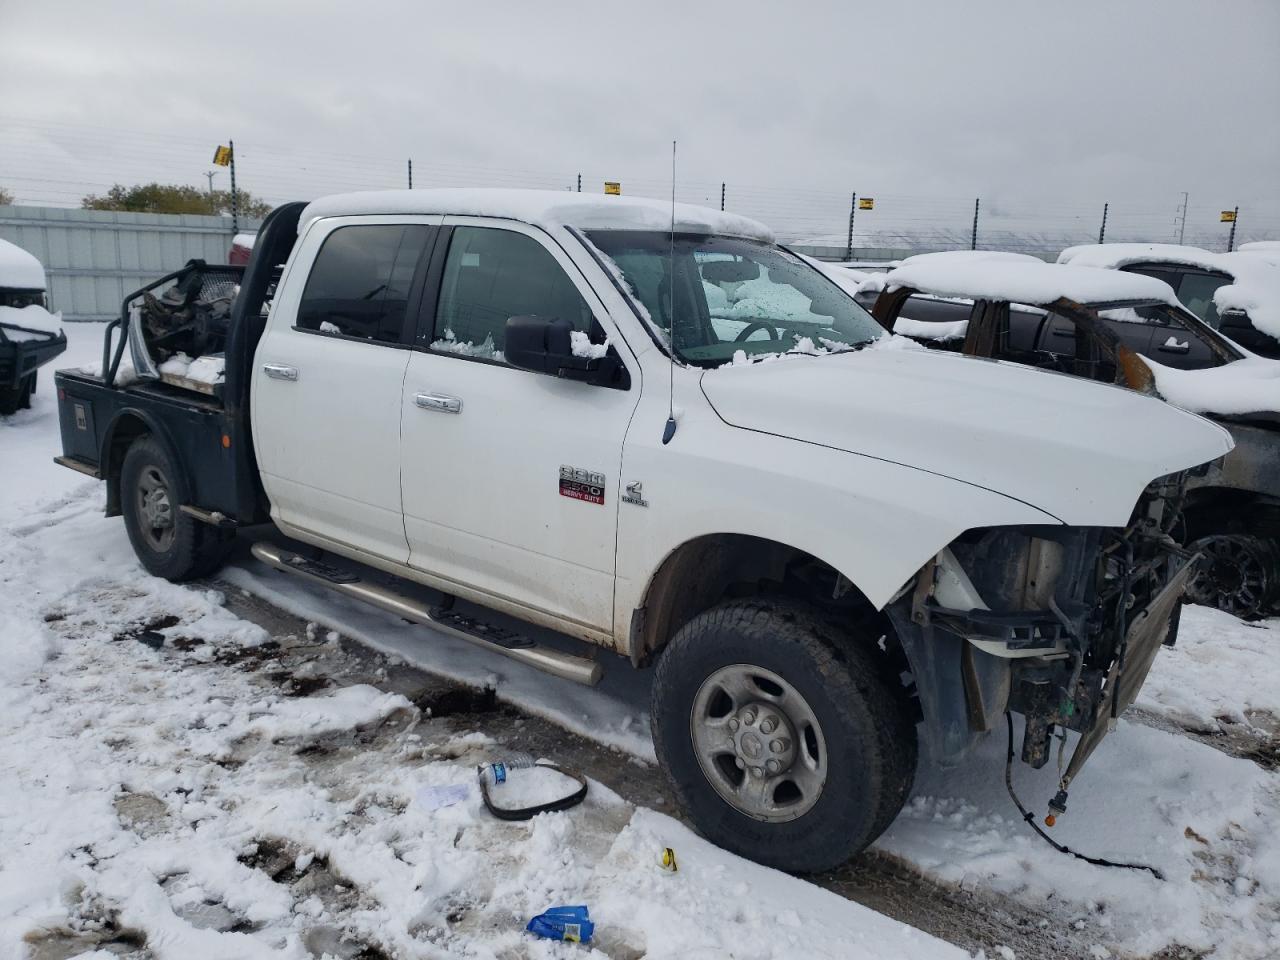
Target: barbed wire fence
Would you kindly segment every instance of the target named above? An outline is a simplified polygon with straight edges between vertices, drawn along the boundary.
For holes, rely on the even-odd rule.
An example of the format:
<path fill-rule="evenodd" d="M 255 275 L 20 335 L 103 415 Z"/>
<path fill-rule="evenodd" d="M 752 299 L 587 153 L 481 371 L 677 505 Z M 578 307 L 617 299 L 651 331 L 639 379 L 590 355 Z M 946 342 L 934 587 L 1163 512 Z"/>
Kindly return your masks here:
<path fill-rule="evenodd" d="M 1068 245 L 1100 242 L 1182 242 L 1216 251 L 1251 240 L 1280 239 L 1280 204 L 1253 202 L 1225 191 L 1215 198 L 1179 195 L 1160 201 L 1105 197 L 1092 202 L 1019 200 L 1000 197 L 948 197 L 876 192 L 873 184 L 852 183 L 842 188 L 742 183 L 725 180 L 680 179 L 675 193 L 680 201 L 725 209 L 769 223 L 781 240 L 832 256 L 878 253 L 886 258 L 927 251 L 977 248 L 1016 251 L 1051 258 Z M 212 169 L 208 160 L 216 143 L 205 138 L 47 121 L 36 122 L 0 116 L 0 185 L 20 204 L 79 207 L 85 195 L 104 193 L 117 183 L 169 182 L 203 187 Z M 237 140 L 236 155 L 238 186 L 271 203 L 358 190 L 460 186 L 521 187 L 601 193 L 606 181 L 620 182 L 623 195 L 665 199 L 671 196 L 670 180 L 628 176 L 626 171 L 570 168 L 557 172 L 458 162 L 434 156 L 386 157 L 309 150 Z M 104 166 L 82 158 L 110 157 L 110 178 L 92 172 Z M 1234 235 L 1222 212 L 1238 209 Z M 228 186 L 224 173 L 208 179 L 222 190 Z"/>

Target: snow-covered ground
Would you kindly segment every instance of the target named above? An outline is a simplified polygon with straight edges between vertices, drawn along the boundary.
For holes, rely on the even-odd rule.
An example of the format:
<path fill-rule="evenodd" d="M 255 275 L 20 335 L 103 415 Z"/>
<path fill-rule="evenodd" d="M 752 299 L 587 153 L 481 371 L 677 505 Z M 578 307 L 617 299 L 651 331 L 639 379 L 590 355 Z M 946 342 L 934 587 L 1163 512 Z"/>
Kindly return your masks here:
<path fill-rule="evenodd" d="M 0 420 L 0 957 L 35 955 L 49 944 L 113 942 L 141 957 L 216 958 L 307 955 L 434 957 L 963 957 L 963 952 L 801 880 L 755 866 L 710 847 L 669 817 L 630 804 L 596 783 L 585 805 L 524 824 L 505 824 L 485 814 L 474 791 L 458 805 L 434 809 L 418 797 L 422 787 L 474 782 L 474 766 L 494 752 L 484 735 L 457 736 L 402 697 L 359 684 L 292 698 L 266 679 L 274 652 L 263 629 L 228 612 L 216 590 L 171 585 L 147 576 L 135 562 L 119 521 L 101 517 L 101 486 L 50 462 L 59 445 L 50 378 L 44 378 L 31 410 Z M 946 773 L 922 762 L 914 799 L 877 846 L 926 878 L 1006 898 L 1074 930 L 1095 956 L 1153 954 L 1173 944 L 1217 958 L 1260 958 L 1280 955 L 1280 775 L 1179 734 L 1124 720 L 1078 780 L 1055 837 L 1086 854 L 1151 863 L 1168 877 L 1097 867 L 1060 855 L 1029 832 L 1003 791 L 1004 733 L 998 730 L 963 769 Z M 246 564 L 223 575 L 235 587 L 429 669 L 497 688 L 500 698 L 647 759 L 647 676 L 610 660 L 601 687 L 586 690 Z M 1215 611 L 1187 608 L 1179 646 L 1162 652 L 1139 705 L 1149 714 L 1199 730 L 1245 726 L 1263 738 L 1280 704 L 1280 672 L 1274 658 L 1276 623 L 1245 625 Z M 524 921 L 547 906 L 587 903 L 598 928 L 593 946 L 555 945 L 523 933 Z M 1055 780 L 1052 763 L 1039 773 L 1017 764 L 1016 787 L 1033 811 L 1042 813 Z M 89 362 L 100 348 L 100 328 L 72 327 L 66 367 Z M 678 850 L 679 873 L 660 869 L 665 846 Z"/>

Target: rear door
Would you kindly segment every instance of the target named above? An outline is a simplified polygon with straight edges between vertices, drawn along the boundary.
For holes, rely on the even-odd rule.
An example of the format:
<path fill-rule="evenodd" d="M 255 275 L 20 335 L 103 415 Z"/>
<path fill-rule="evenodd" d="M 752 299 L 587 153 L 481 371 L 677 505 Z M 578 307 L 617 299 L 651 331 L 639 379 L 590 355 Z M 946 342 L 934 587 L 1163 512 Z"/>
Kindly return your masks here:
<path fill-rule="evenodd" d="M 400 403 L 413 337 L 410 327 L 439 217 L 336 218 L 319 221 L 308 230 L 289 269 L 305 271 L 305 283 L 286 279 L 256 353 L 252 395 L 255 442 L 262 479 L 276 520 L 286 532 L 320 537 L 401 563 L 409 557 L 400 502 Z"/>
<path fill-rule="evenodd" d="M 584 276 L 553 240 L 540 230 L 513 222 L 447 217 L 428 286 L 440 291 L 435 303 L 423 302 L 419 345 L 410 359 L 403 394 L 402 499 L 412 567 L 597 632 L 611 631 L 616 528 L 623 440 L 640 392 L 639 370 Z M 506 319 L 518 315 L 565 318 L 598 343 L 607 335 L 629 370 L 629 385 L 617 388 L 586 384 L 513 368 L 503 358 Z"/>

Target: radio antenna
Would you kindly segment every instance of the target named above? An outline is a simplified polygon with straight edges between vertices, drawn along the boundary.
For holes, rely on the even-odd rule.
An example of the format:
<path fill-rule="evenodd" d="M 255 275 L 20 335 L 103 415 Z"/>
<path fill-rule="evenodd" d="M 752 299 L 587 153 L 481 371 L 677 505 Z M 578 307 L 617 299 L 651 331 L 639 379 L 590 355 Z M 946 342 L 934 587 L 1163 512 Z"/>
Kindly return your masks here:
<path fill-rule="evenodd" d="M 662 440 L 664 445 L 668 444 L 674 436 L 677 426 L 674 411 L 674 381 L 676 338 L 676 322 L 674 312 L 674 296 L 675 282 L 674 255 L 676 176 L 676 141 L 672 140 L 671 217 L 670 226 L 668 294 L 667 313 L 670 326 L 669 349 L 669 416 L 664 429 Z"/>

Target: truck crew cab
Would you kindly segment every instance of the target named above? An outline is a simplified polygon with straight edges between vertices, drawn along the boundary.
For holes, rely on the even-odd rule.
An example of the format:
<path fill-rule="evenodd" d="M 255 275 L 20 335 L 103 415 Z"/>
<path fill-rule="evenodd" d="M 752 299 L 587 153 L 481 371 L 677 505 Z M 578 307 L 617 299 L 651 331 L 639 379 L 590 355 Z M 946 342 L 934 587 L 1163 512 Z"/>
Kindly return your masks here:
<path fill-rule="evenodd" d="M 655 665 L 651 718 L 657 754 L 692 821 L 713 841 L 764 863 L 798 871 L 829 868 L 870 844 L 902 808 L 911 788 L 920 736 L 938 761 L 954 763 L 1010 709 L 1026 715 L 1022 759 L 1041 766 L 1057 727 L 1082 733 L 1058 797 L 1139 688 L 1160 645 L 1176 635 L 1176 607 L 1192 565 L 1167 536 L 1186 471 L 1231 449 L 1226 431 L 1157 400 L 1083 380 L 925 351 L 890 335 L 822 273 L 777 245 L 762 224 L 712 210 L 626 198 L 522 191 L 419 191 L 345 195 L 280 207 L 265 221 L 224 321 L 217 305 L 229 269 L 194 263 L 129 299 L 107 339 L 101 371 L 58 373 L 65 464 L 107 481 L 107 513 L 121 515 L 142 565 L 175 581 L 213 570 L 237 529 L 270 521 L 293 545 L 259 539 L 252 551 L 262 561 L 581 682 L 595 682 L 600 665 L 457 612 L 456 597 Z M 415 600 L 403 580 L 431 587 L 439 602 Z"/>

